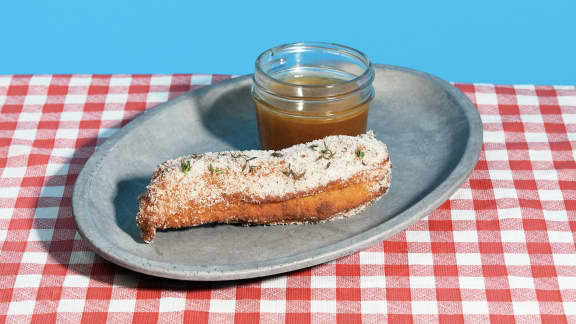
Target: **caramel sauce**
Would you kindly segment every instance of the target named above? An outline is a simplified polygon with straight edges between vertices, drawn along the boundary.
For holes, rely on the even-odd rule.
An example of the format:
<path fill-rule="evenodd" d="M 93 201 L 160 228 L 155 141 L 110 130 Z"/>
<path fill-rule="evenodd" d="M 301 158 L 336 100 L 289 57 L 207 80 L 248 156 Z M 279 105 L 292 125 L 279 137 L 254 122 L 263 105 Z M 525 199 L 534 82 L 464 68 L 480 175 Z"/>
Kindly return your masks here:
<path fill-rule="evenodd" d="M 366 125 L 370 101 L 365 102 L 355 107 L 351 107 L 335 114 L 329 115 L 324 114 L 298 115 L 293 115 L 281 112 L 268 104 L 261 101 L 255 98 L 255 104 L 258 121 L 260 140 L 263 148 L 269 150 L 279 150 L 296 144 L 308 142 L 331 135 L 347 135 L 354 136 L 362 134 L 366 132 Z M 344 80 L 332 78 L 312 76 L 297 77 L 285 78 L 281 80 L 288 83 L 303 85 L 324 85 L 340 83 Z"/>

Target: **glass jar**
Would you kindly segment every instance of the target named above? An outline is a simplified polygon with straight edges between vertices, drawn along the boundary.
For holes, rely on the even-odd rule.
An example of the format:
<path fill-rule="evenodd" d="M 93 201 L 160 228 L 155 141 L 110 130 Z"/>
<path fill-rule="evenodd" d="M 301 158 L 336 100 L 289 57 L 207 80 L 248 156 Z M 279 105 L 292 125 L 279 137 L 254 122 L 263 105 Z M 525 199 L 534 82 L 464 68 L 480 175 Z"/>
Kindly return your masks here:
<path fill-rule="evenodd" d="M 257 115 L 260 140 L 264 149 L 276 150 L 300 143 L 307 142 L 327 136 L 340 134 L 353 136 L 365 133 L 369 106 L 374 94 L 372 83 L 374 79 L 374 72 L 368 57 L 359 51 L 345 46 L 330 43 L 314 42 L 305 42 L 282 45 L 263 52 L 256 60 L 253 79 L 252 92 Z"/>

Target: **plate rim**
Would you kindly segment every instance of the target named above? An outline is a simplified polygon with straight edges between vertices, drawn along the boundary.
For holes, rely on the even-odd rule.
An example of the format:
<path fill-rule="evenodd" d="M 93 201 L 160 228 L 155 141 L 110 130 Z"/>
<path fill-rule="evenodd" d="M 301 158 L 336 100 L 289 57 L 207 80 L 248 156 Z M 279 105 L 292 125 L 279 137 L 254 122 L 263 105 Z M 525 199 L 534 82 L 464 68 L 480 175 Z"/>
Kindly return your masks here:
<path fill-rule="evenodd" d="M 374 227 L 343 240 L 308 251 L 284 257 L 240 264 L 206 265 L 189 265 L 150 260 L 112 244 L 90 226 L 91 218 L 85 214 L 84 197 L 96 171 L 98 171 L 100 163 L 121 139 L 141 124 L 164 111 L 164 107 L 174 106 L 178 102 L 190 97 L 200 96 L 204 92 L 215 86 L 223 86 L 232 82 L 243 82 L 251 78 L 251 74 L 234 78 L 194 90 L 145 111 L 119 130 L 98 147 L 85 164 L 76 179 L 72 195 L 73 215 L 79 234 L 95 252 L 105 259 L 128 269 L 145 274 L 173 279 L 196 281 L 217 281 L 243 279 L 273 275 L 304 268 L 323 263 L 351 254 L 385 239 L 401 231 L 426 216 L 450 197 L 466 180 L 474 168 L 480 156 L 483 139 L 482 123 L 477 109 L 467 96 L 453 85 L 432 74 L 404 67 L 390 65 L 374 64 L 374 68 L 399 71 L 416 75 L 434 82 L 451 95 L 462 109 L 470 129 L 466 147 L 458 163 L 446 178 L 426 195 L 396 216 Z M 127 260 L 120 251 L 131 254 Z"/>

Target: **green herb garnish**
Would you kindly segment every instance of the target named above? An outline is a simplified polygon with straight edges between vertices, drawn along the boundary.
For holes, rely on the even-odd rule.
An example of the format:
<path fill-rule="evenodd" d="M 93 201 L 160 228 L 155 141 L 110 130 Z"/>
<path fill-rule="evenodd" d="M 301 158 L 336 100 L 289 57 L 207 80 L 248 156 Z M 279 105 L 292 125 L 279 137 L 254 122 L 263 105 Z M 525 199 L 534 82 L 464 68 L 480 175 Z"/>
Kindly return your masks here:
<path fill-rule="evenodd" d="M 252 172 L 255 168 L 249 164 L 250 161 L 255 159 L 258 157 L 249 157 L 245 155 L 241 155 L 241 157 L 243 157 L 245 161 L 243 166 L 241 170 L 242 171 L 244 171 L 248 166 L 249 172 Z"/>
<path fill-rule="evenodd" d="M 190 171 L 191 167 L 191 165 L 190 160 L 186 160 L 181 162 L 180 167 L 181 171 L 186 174 L 186 173 Z"/>
<path fill-rule="evenodd" d="M 281 172 L 285 175 L 289 177 L 291 176 L 294 180 L 299 180 L 305 175 L 306 171 L 300 172 L 302 173 L 297 173 L 291 169 L 291 165 L 289 163 L 288 169 Z"/>
<path fill-rule="evenodd" d="M 212 175 L 218 175 L 224 172 L 225 170 L 226 169 L 214 168 L 212 164 L 210 164 L 208 168 Z"/>
<path fill-rule="evenodd" d="M 292 174 L 292 178 L 293 176 L 294 180 L 299 180 L 305 175 L 306 171 L 304 171 L 299 174 L 298 174 L 294 172 Z"/>
<path fill-rule="evenodd" d="M 333 158 L 335 154 L 334 152 L 329 149 L 325 141 L 323 139 L 324 149 L 320 151 L 320 156 L 315 160 L 317 161 L 321 159 L 324 159 L 328 160 Z"/>
<path fill-rule="evenodd" d="M 283 154 L 278 152 L 274 152 L 270 154 L 272 155 L 270 156 L 275 157 L 283 157 Z"/>
<path fill-rule="evenodd" d="M 356 156 L 361 159 L 363 158 L 365 154 L 361 149 L 357 149 L 356 152 Z"/>
<path fill-rule="evenodd" d="M 327 163 L 325 168 L 328 169 L 330 167 L 331 163 L 332 162 L 329 162 Z"/>
<path fill-rule="evenodd" d="M 314 151 L 316 151 L 316 148 L 319 146 L 317 144 L 313 144 L 308 147 Z"/>

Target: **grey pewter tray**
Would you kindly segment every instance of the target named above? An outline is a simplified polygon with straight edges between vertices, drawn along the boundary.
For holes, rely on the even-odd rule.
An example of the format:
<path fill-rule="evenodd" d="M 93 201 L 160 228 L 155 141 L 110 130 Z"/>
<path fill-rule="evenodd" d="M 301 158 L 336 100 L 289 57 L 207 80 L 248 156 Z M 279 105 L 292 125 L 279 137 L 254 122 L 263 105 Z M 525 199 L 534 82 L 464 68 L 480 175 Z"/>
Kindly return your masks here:
<path fill-rule="evenodd" d="M 146 112 L 120 130 L 101 145 L 85 165 L 76 182 L 73 194 L 73 210 L 79 231 L 96 252 L 109 261 L 142 273 L 175 279 L 213 281 L 257 277 L 285 272 L 323 263 L 365 248 L 389 237 L 422 218 L 446 200 L 467 178 L 478 159 L 482 142 L 482 125 L 476 109 L 464 94 L 446 82 L 428 74 L 400 67 L 376 65 L 375 96 L 369 115 L 368 128 L 375 130 L 377 137 L 388 145 L 393 166 L 391 189 L 388 194 L 367 210 L 353 217 L 317 224 L 274 226 L 209 225 L 179 230 L 161 231 L 150 245 L 142 242 L 135 220 L 138 195 L 143 192 L 156 165 L 163 161 L 194 152 L 259 148 L 257 129 L 250 93 L 251 76 L 243 76 L 193 91 Z"/>

